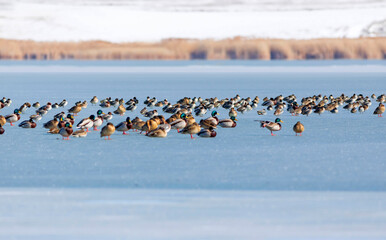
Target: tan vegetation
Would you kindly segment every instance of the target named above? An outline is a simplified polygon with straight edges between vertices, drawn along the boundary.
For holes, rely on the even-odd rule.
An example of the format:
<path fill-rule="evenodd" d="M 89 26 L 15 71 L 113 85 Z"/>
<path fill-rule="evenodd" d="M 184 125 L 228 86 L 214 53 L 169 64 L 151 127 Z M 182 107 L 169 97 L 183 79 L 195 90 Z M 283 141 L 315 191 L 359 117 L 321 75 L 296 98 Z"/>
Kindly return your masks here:
<path fill-rule="evenodd" d="M 101 41 L 71 42 L 39 42 L 29 41 L 0 39 L 0 59 L 16 59 L 20 60 L 27 59 L 49 60 L 68 59 L 103 59 L 110 60 L 133 59 L 206 59 L 210 60 L 223 59 L 259 59 L 263 60 L 280 59 L 294 60 L 301 59 L 386 59 L 386 38 L 333 39 L 292 40 L 270 39 L 252 39 L 237 37 L 232 39 L 212 40 L 170 39 L 155 43 L 133 42 L 135 43 L 113 43 Z"/>

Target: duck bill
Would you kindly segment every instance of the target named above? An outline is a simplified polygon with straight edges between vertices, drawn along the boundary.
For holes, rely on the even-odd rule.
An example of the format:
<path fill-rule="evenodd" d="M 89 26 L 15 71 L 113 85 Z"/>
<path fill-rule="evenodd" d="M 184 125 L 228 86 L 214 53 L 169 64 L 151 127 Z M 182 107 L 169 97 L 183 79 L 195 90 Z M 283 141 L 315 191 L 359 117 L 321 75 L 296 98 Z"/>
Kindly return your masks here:
<path fill-rule="evenodd" d="M 281 123 L 285 123 L 281 120 L 280 121 Z"/>

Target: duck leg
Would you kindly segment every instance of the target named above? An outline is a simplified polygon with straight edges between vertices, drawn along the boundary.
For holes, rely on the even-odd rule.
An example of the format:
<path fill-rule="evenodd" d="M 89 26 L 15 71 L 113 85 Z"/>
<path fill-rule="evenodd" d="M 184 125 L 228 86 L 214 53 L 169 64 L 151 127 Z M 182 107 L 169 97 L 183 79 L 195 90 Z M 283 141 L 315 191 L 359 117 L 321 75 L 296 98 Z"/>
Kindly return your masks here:
<path fill-rule="evenodd" d="M 108 140 L 111 140 L 110 136 L 108 136 Z"/>
<path fill-rule="evenodd" d="M 11 121 L 10 124 L 12 126 L 14 126 Z"/>
<path fill-rule="evenodd" d="M 191 139 L 195 139 L 191 133 L 190 136 L 191 134 Z"/>
<path fill-rule="evenodd" d="M 277 135 L 273 134 L 272 130 L 271 132 L 271 136 L 275 136 Z"/>

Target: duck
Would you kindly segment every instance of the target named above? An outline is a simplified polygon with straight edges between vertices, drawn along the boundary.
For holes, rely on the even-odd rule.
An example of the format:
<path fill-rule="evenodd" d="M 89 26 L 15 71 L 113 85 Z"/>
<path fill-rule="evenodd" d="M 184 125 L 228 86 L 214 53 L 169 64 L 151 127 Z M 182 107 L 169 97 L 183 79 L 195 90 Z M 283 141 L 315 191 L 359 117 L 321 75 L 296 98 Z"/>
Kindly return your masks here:
<path fill-rule="evenodd" d="M 279 108 L 275 110 L 274 115 L 277 116 L 281 115 L 284 111 L 282 108 Z"/>
<path fill-rule="evenodd" d="M 31 104 L 27 102 L 28 103 L 24 103 L 19 109 L 20 114 L 21 113 L 25 113 L 26 110 L 31 107 Z"/>
<path fill-rule="evenodd" d="M 88 102 L 87 101 L 83 101 L 81 104 L 82 109 L 83 109 L 87 108 L 88 104 Z"/>
<path fill-rule="evenodd" d="M 78 104 L 74 106 L 68 110 L 69 113 L 73 113 L 75 117 L 76 115 L 77 117 L 77 115 L 82 109 L 82 107 L 80 103 L 78 103 Z"/>
<path fill-rule="evenodd" d="M 145 115 L 147 112 L 147 110 L 145 106 L 141 111 L 140 109 L 140 114 Z"/>
<path fill-rule="evenodd" d="M 53 109 L 55 109 L 59 108 L 59 104 L 58 103 L 54 103 L 52 106 Z"/>
<path fill-rule="evenodd" d="M 221 126 L 223 128 L 235 128 L 237 125 L 236 121 L 238 120 L 234 117 L 229 118 L 231 119 L 223 119 L 219 121 L 218 126 Z"/>
<path fill-rule="evenodd" d="M 63 137 L 62 140 L 69 140 L 69 137 L 72 135 L 73 131 L 72 126 L 71 124 L 67 122 L 64 127 L 59 130 L 59 134 Z"/>
<path fill-rule="evenodd" d="M 105 114 L 102 116 L 104 120 L 106 120 L 108 123 L 113 117 L 113 116 L 111 112 L 107 112 L 109 113 Z"/>
<path fill-rule="evenodd" d="M 151 118 L 152 119 L 147 120 L 141 129 L 141 132 L 145 131 L 147 133 L 157 128 L 158 127 L 158 123 L 155 119 Z"/>
<path fill-rule="evenodd" d="M 180 118 L 175 120 L 174 121 L 170 123 L 172 129 L 177 129 L 177 132 L 181 131 L 179 130 L 185 128 L 187 126 L 186 115 L 187 114 L 183 113 L 180 116 Z"/>
<path fill-rule="evenodd" d="M 10 114 L 5 116 L 6 122 L 10 123 L 11 126 L 15 126 L 12 123 L 16 122 L 20 120 L 20 114 L 19 116 L 20 112 L 19 109 L 15 109 L 13 114 Z"/>
<path fill-rule="evenodd" d="M 61 128 L 60 128 L 54 127 L 56 128 L 53 128 L 48 131 L 47 132 L 47 133 L 54 134 L 59 134 L 59 132 Z"/>
<path fill-rule="evenodd" d="M 378 117 L 382 117 L 382 115 L 385 111 L 385 107 L 384 104 L 380 103 L 379 104 L 379 105 L 375 110 L 373 114 L 376 115 L 378 115 Z"/>
<path fill-rule="evenodd" d="M 4 134 L 5 130 L 2 126 L 4 125 L 0 123 L 0 135 Z"/>
<path fill-rule="evenodd" d="M 20 123 L 18 126 L 24 128 L 36 128 L 36 124 L 31 118 L 30 120 L 26 120 Z"/>
<path fill-rule="evenodd" d="M 266 128 L 270 131 L 272 136 L 276 136 L 277 135 L 273 134 L 273 131 L 280 131 L 282 127 L 280 123 L 284 123 L 283 122 L 280 118 L 276 118 L 274 122 L 266 121 L 260 121 L 261 125 L 262 128 Z"/>
<path fill-rule="evenodd" d="M 297 137 L 299 133 L 299 136 L 302 136 L 302 131 L 303 133 L 305 129 L 303 124 L 299 121 L 293 126 L 293 130 L 296 134 Z"/>
<path fill-rule="evenodd" d="M 7 121 L 6 120 L 4 116 L 0 115 L 0 123 L 3 127 L 5 125 Z"/>
<path fill-rule="evenodd" d="M 125 119 L 127 120 L 120 123 L 114 128 L 118 131 L 122 131 L 124 133 L 121 135 L 127 135 L 129 134 L 125 132 L 128 131 L 133 128 L 133 123 L 131 121 L 130 117 L 128 117 Z"/>
<path fill-rule="evenodd" d="M 234 116 L 236 119 L 237 115 L 237 111 L 232 107 L 229 112 L 228 114 L 230 118 L 231 117 Z"/>
<path fill-rule="evenodd" d="M 266 115 L 267 113 L 265 109 L 261 109 L 263 110 L 258 110 L 257 113 L 259 115 Z"/>
<path fill-rule="evenodd" d="M 39 102 L 36 102 L 31 105 L 36 109 L 40 108 L 40 106 L 41 106 Z"/>
<path fill-rule="evenodd" d="M 134 109 L 135 111 L 137 107 L 136 103 L 134 103 L 132 104 L 127 107 L 126 106 L 126 110 L 132 111 L 133 113 Z"/>
<path fill-rule="evenodd" d="M 189 134 L 191 135 L 191 139 L 194 139 L 193 134 L 198 134 L 201 130 L 201 128 L 199 124 L 198 123 L 194 123 L 192 124 L 191 124 L 187 126 L 180 131 L 181 134 Z"/>
<path fill-rule="evenodd" d="M 109 122 L 108 124 L 103 127 L 100 133 L 100 137 L 105 137 L 105 140 L 111 140 L 110 136 L 115 132 L 115 126 L 111 123 Z M 107 137 L 109 138 L 106 138 Z"/>
<path fill-rule="evenodd" d="M 217 123 L 214 123 L 214 122 L 207 119 L 201 119 L 199 124 L 200 124 L 201 127 L 205 129 L 213 128 L 217 128 Z"/>
<path fill-rule="evenodd" d="M 141 130 L 143 126 L 146 122 L 142 120 L 138 117 L 137 117 L 132 121 L 133 125 L 133 129 L 137 130 Z"/>
<path fill-rule="evenodd" d="M 99 101 L 97 97 L 95 95 L 90 101 L 90 102 L 92 105 L 96 105 Z"/>
<path fill-rule="evenodd" d="M 126 110 L 126 108 L 121 104 L 120 104 L 117 109 L 117 110 L 114 111 L 114 114 L 120 114 L 118 115 L 123 116 L 125 114 Z"/>
<path fill-rule="evenodd" d="M 158 114 L 157 110 L 151 110 L 153 111 L 149 111 L 144 114 L 142 114 L 146 117 L 153 118 L 154 116 L 158 116 Z"/>
<path fill-rule="evenodd" d="M 97 112 L 97 116 L 94 121 L 93 126 L 93 130 L 95 131 L 99 131 L 98 128 L 100 126 L 103 124 L 103 116 L 101 115 L 105 114 L 102 110 L 98 110 Z"/>
<path fill-rule="evenodd" d="M 147 133 L 146 136 L 151 137 L 159 138 L 163 138 L 167 137 L 167 132 L 164 128 L 160 127 L 161 128 L 158 128 Z"/>
<path fill-rule="evenodd" d="M 57 118 L 54 118 L 54 119 L 47 122 L 43 124 L 43 127 L 47 129 L 57 128 L 55 127 L 57 127 L 59 122 Z"/>
<path fill-rule="evenodd" d="M 109 101 L 103 101 L 99 106 L 103 108 L 109 108 L 111 105 Z"/>
<path fill-rule="evenodd" d="M 93 127 L 95 118 L 95 115 L 91 115 L 87 118 L 85 118 L 80 121 L 77 125 L 77 128 L 86 129 L 86 132 L 89 132 L 88 129 Z"/>
<path fill-rule="evenodd" d="M 74 126 L 75 119 L 74 121 L 74 116 L 71 114 L 67 114 L 66 118 L 65 119 L 66 122 L 70 122 L 72 126 L 73 124 Z"/>
<path fill-rule="evenodd" d="M 64 99 L 59 103 L 59 107 L 64 107 L 68 105 L 68 101 L 65 99 Z"/>
<path fill-rule="evenodd" d="M 72 137 L 81 138 L 83 138 L 87 136 L 88 132 L 83 129 L 79 129 L 81 130 L 78 130 L 72 133 Z"/>
<path fill-rule="evenodd" d="M 205 121 L 209 121 L 213 123 L 212 124 L 216 125 L 216 127 L 219 122 L 219 118 L 218 120 L 217 115 L 219 115 L 217 111 L 215 110 L 211 112 L 211 117 L 210 117 L 206 119 L 205 120 Z M 235 116 L 234 116 L 235 118 L 237 117 Z M 237 111 L 236 114 L 237 116 Z"/>
<path fill-rule="evenodd" d="M 217 134 L 214 129 L 215 128 L 209 127 L 209 129 L 201 129 L 201 130 L 197 135 L 200 137 L 209 138 L 216 137 Z"/>

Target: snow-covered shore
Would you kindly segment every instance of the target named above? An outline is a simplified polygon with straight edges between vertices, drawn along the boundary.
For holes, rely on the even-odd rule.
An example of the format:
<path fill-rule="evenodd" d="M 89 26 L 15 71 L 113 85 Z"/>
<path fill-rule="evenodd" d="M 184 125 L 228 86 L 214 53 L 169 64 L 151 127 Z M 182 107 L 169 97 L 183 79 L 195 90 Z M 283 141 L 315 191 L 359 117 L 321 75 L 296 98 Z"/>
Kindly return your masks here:
<path fill-rule="evenodd" d="M 177 4 L 168 0 L 158 1 L 56 1 L 19 0 L 8 2 L 0 2 L 0 38 L 13 39 L 29 39 L 39 41 L 67 41 L 90 40 L 104 40 L 114 42 L 147 41 L 158 41 L 162 39 L 173 38 L 223 39 L 238 36 L 258 38 L 304 39 L 317 38 L 355 38 L 363 36 L 385 36 L 386 1 L 348 1 L 344 0 L 334 1 L 299 1 L 288 5 L 284 0 L 276 0 L 269 3 L 262 1 L 247 0 L 241 1 L 201 1 L 193 3 L 186 1 L 181 1 Z"/>

